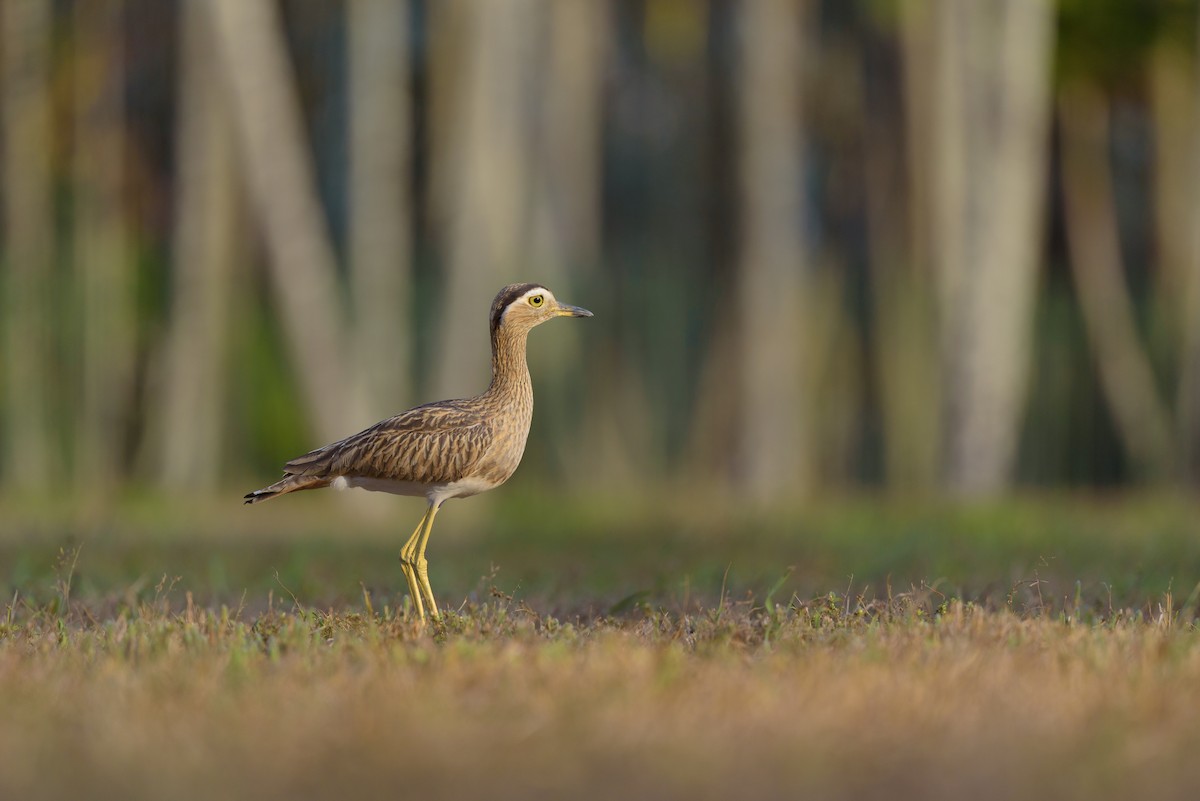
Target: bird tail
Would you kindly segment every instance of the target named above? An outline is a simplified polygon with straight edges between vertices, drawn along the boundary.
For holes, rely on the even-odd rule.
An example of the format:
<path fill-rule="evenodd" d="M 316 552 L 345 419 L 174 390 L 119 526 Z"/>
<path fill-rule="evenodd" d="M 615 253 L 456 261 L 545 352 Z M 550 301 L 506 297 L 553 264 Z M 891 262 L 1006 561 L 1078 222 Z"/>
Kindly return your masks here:
<path fill-rule="evenodd" d="M 321 488 L 329 485 L 329 479 L 315 476 L 288 475 L 279 481 L 269 486 L 244 495 L 244 503 L 251 504 L 267 500 L 276 496 L 296 491 Z"/>

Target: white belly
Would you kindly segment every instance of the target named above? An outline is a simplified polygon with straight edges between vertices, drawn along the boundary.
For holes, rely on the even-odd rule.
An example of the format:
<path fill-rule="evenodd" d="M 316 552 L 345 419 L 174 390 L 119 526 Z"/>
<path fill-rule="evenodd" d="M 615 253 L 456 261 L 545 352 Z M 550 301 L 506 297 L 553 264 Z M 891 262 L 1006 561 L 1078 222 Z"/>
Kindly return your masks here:
<path fill-rule="evenodd" d="M 370 491 L 387 493 L 406 496 L 422 496 L 438 504 L 448 499 L 466 497 L 491 489 L 495 484 L 479 478 L 468 478 L 456 482 L 433 484 L 362 477 L 339 476 L 330 483 L 334 489 L 360 488 Z"/>

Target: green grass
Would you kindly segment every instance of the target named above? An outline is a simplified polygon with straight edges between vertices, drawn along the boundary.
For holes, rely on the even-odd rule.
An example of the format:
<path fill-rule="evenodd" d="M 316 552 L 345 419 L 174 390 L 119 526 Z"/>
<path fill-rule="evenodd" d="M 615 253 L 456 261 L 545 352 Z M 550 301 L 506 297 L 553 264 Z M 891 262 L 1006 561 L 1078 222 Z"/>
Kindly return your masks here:
<path fill-rule="evenodd" d="M 922 586 L 981 604 L 1060 609 L 1080 603 L 1098 609 L 1147 606 L 1169 592 L 1186 600 L 1200 581 L 1200 530 L 1193 503 L 1185 499 L 1030 499 L 992 506 L 902 505 L 880 501 L 839 501 L 775 516 L 739 516 L 722 505 L 510 497 L 496 505 L 474 500 L 449 504 L 439 519 L 429 549 L 431 579 L 438 595 L 452 605 L 483 597 L 494 586 L 555 614 L 598 614 L 633 596 L 650 605 L 680 609 L 692 604 L 764 594 L 774 586 L 779 597 L 809 598 L 833 591 L 876 598 Z M 231 501 L 179 507 L 156 501 L 132 502 L 104 515 L 76 510 L 0 510 L 0 590 L 41 602 L 48 601 L 61 550 L 78 553 L 73 582 L 78 596 L 145 595 L 165 575 L 204 604 L 235 603 L 245 596 L 258 602 L 271 592 L 319 607 L 358 603 L 363 587 L 391 602 L 405 593 L 395 554 L 420 515 L 419 503 L 385 498 L 384 516 L 363 520 L 326 495 L 246 508 Z"/>
<path fill-rule="evenodd" d="M 770 516 L 736 516 L 719 504 L 509 498 L 497 505 L 448 506 L 430 545 L 432 579 L 446 619 L 421 628 L 407 607 L 394 554 L 420 508 L 397 502 L 405 521 L 348 519 L 345 508 L 319 498 L 258 508 L 167 505 L 149 498 L 121 504 L 116 511 L 6 507 L 0 518 L 0 694 L 0 798 L 563 798 L 734 798 L 1191 797 L 1200 784 L 1200 636 L 1195 621 L 1200 552 L 1192 503 L 1183 499 L 1030 499 L 989 507 L 917 506 L 849 499 Z"/>

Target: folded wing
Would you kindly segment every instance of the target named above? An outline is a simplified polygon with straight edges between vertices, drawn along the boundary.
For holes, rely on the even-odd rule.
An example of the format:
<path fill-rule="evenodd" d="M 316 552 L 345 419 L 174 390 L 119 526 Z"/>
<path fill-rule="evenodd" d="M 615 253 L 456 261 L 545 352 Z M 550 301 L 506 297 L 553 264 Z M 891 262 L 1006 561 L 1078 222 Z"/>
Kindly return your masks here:
<path fill-rule="evenodd" d="M 452 400 L 418 407 L 381 422 L 361 432 L 289 461 L 284 468 L 285 473 L 294 476 L 325 478 L 344 476 L 433 484 L 459 481 L 482 459 L 491 444 L 493 433 L 487 420 L 480 414 Z"/>

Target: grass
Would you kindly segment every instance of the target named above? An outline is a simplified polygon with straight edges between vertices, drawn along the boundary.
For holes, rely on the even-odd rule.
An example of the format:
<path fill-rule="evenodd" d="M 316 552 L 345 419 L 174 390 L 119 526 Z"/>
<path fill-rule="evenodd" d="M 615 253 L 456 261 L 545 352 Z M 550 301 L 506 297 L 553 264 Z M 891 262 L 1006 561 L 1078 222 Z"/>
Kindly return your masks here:
<path fill-rule="evenodd" d="M 1195 621 L 1200 552 L 1188 502 L 1073 502 L 1034 500 L 993 508 L 902 508 L 880 503 L 849 503 L 771 519 L 731 520 L 696 509 L 638 510 L 628 525 L 606 504 L 540 509 L 531 526 L 520 504 L 493 508 L 495 523 L 467 516 L 431 544 L 435 590 L 450 613 L 431 628 L 416 625 L 397 587 L 395 524 L 356 523 L 335 541 L 326 533 L 341 515 L 318 504 L 259 518 L 217 518 L 136 506 L 88 522 L 11 510 L 0 532 L 0 573 L 10 600 L 0 611 L 0 798 L 462 798 L 731 798 L 1052 798 L 1193 797 L 1200 786 L 1200 637 Z"/>
<path fill-rule="evenodd" d="M 685 607 L 692 601 L 715 602 L 723 589 L 728 598 L 763 593 L 786 575 L 776 594 L 809 597 L 832 591 L 877 597 L 927 583 L 952 596 L 986 603 L 1012 595 L 1019 608 L 1032 604 L 1059 609 L 1079 603 L 1098 608 L 1154 604 L 1168 591 L 1186 600 L 1200 580 L 1200 532 L 1193 503 L 1185 499 L 1030 499 L 993 506 L 900 505 L 874 501 L 837 501 L 774 517 L 741 516 L 722 504 L 691 501 L 654 503 L 521 497 L 509 491 L 498 505 L 479 498 L 449 506 L 440 516 L 429 550 L 431 579 L 438 594 L 458 602 L 495 585 L 557 615 L 598 614 L 634 595 L 655 606 Z M 238 604 L 245 594 L 259 606 L 268 592 L 292 593 L 310 606 L 341 606 L 359 600 L 362 586 L 393 603 L 402 591 L 395 554 L 420 515 L 420 503 L 388 498 L 381 519 L 347 519 L 346 508 L 317 495 L 266 506 L 162 504 L 159 500 L 128 504 L 106 514 L 65 508 L 0 510 L 0 585 L 40 603 L 52 599 L 59 549 L 82 549 L 73 579 L 78 592 L 92 597 L 135 589 L 141 598 L 164 576 L 175 578 L 202 604 Z"/>

